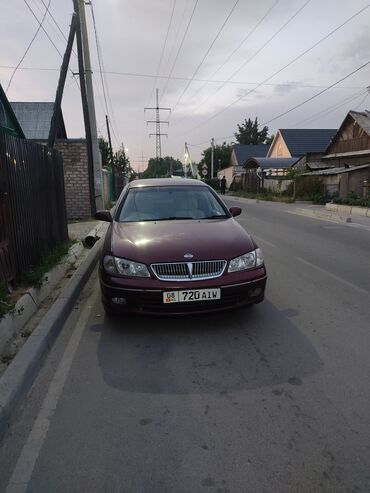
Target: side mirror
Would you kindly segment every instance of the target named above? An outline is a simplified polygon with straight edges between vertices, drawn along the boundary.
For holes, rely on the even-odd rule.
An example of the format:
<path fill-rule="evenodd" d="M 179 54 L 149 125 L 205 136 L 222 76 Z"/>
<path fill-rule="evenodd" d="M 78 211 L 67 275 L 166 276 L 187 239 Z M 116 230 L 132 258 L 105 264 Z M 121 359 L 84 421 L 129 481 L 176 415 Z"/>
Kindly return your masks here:
<path fill-rule="evenodd" d="M 110 211 L 106 210 L 99 210 L 101 211 L 97 211 L 95 215 L 95 218 L 102 221 L 111 222 L 113 221 Z"/>
<path fill-rule="evenodd" d="M 242 210 L 240 207 L 231 207 L 229 210 L 232 216 L 235 217 L 241 214 Z"/>

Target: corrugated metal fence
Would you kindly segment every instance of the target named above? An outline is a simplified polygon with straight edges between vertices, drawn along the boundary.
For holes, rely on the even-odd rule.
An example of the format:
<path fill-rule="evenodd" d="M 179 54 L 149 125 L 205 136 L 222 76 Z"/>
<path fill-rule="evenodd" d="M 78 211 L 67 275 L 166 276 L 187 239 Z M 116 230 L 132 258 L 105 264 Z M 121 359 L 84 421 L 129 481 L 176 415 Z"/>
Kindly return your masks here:
<path fill-rule="evenodd" d="M 0 131 L 0 280 L 10 281 L 20 279 L 21 274 L 40 262 L 45 254 L 53 248 L 67 241 L 68 237 L 64 185 L 63 164 L 61 155 L 56 151 L 51 151 L 45 146 L 11 136 Z"/>

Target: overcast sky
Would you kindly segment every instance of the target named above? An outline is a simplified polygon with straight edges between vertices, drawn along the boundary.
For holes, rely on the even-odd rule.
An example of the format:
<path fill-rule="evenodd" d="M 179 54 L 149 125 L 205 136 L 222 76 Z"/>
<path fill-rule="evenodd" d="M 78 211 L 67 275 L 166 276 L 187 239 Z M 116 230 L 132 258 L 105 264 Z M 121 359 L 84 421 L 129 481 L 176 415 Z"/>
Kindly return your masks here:
<path fill-rule="evenodd" d="M 349 109 L 363 110 L 370 107 L 366 89 L 370 84 L 370 64 L 345 78 L 370 60 L 370 9 L 366 0 L 169 0 L 92 0 L 105 75 L 109 114 L 113 129 L 113 147 L 124 143 L 134 167 L 143 169 L 148 157 L 155 157 L 155 138 L 148 135 L 155 132 L 155 125 L 145 123 L 156 118 L 153 111 L 144 112 L 144 107 L 156 107 L 155 88 L 159 89 L 160 106 L 172 108 L 172 112 L 161 111 L 161 119 L 170 121 L 160 129 L 169 136 L 162 138 L 162 154 L 184 160 L 184 143 L 188 143 L 192 159 L 197 162 L 213 136 L 217 144 L 232 141 L 238 124 L 250 117 L 268 125 L 270 135 L 280 128 L 338 128 Z M 49 0 L 0 0 L 0 81 L 5 91 L 15 66 L 20 62 L 39 25 L 30 9 L 41 20 Z M 62 57 L 41 29 L 14 76 L 7 93 L 9 101 L 53 101 Z M 69 71 L 62 106 L 68 137 L 84 137 L 81 103 L 78 86 Z M 91 6 L 86 5 L 93 72 L 98 131 L 105 137 L 105 105 L 94 34 Z M 51 0 L 49 10 L 63 33 L 67 37 L 73 8 L 72 0 Z M 45 15 L 44 28 L 60 52 L 64 52 L 66 42 L 50 15 Z M 344 78 L 341 82 L 305 104 L 300 104 Z M 77 72 L 77 58 L 73 53 L 70 66 L 73 73 Z M 285 115 L 278 116 L 296 106 L 299 106 Z"/>

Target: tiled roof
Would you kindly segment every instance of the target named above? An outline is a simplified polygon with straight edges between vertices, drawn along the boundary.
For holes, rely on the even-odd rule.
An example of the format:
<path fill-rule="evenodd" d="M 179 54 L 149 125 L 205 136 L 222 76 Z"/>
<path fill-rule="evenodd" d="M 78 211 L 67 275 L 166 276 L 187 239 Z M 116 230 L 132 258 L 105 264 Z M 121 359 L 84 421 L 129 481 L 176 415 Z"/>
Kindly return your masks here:
<path fill-rule="evenodd" d="M 254 157 L 265 157 L 267 154 L 269 148 L 269 144 L 262 144 L 252 145 L 254 144 L 248 145 L 236 144 L 232 147 L 238 164 L 238 166 L 243 166 L 249 158 Z"/>
<path fill-rule="evenodd" d="M 337 131 L 336 129 L 279 129 L 283 139 L 289 150 L 291 156 L 301 156 L 309 152 L 324 152 L 328 146 L 330 141 Z"/>
<path fill-rule="evenodd" d="M 47 140 L 48 138 L 54 106 L 54 102 L 12 102 L 10 103 L 17 118 L 22 128 L 27 139 Z M 61 119 L 58 126 L 57 134 L 57 138 L 66 138 L 66 132 L 63 117 L 61 114 Z"/>

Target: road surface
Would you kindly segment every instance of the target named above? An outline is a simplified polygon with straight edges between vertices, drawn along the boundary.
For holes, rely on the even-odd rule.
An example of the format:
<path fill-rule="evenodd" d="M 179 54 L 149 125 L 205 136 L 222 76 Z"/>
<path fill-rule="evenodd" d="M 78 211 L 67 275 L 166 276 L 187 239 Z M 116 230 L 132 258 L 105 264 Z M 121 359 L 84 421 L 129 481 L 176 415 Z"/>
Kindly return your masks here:
<path fill-rule="evenodd" d="M 252 234 L 264 252 L 269 275 L 266 300 L 256 307 L 216 315 L 169 319 L 143 317 L 112 320 L 105 319 L 99 296 L 97 273 L 90 280 L 27 398 L 15 412 L 10 428 L 3 439 L 0 451 L 0 492 L 76 492 L 165 493 L 212 492 L 216 493 L 359 492 L 370 492 L 370 292 L 369 229 L 291 214 L 294 205 L 268 203 L 246 204 L 227 198 L 228 205 L 242 205 L 243 213 L 238 219 Z"/>

